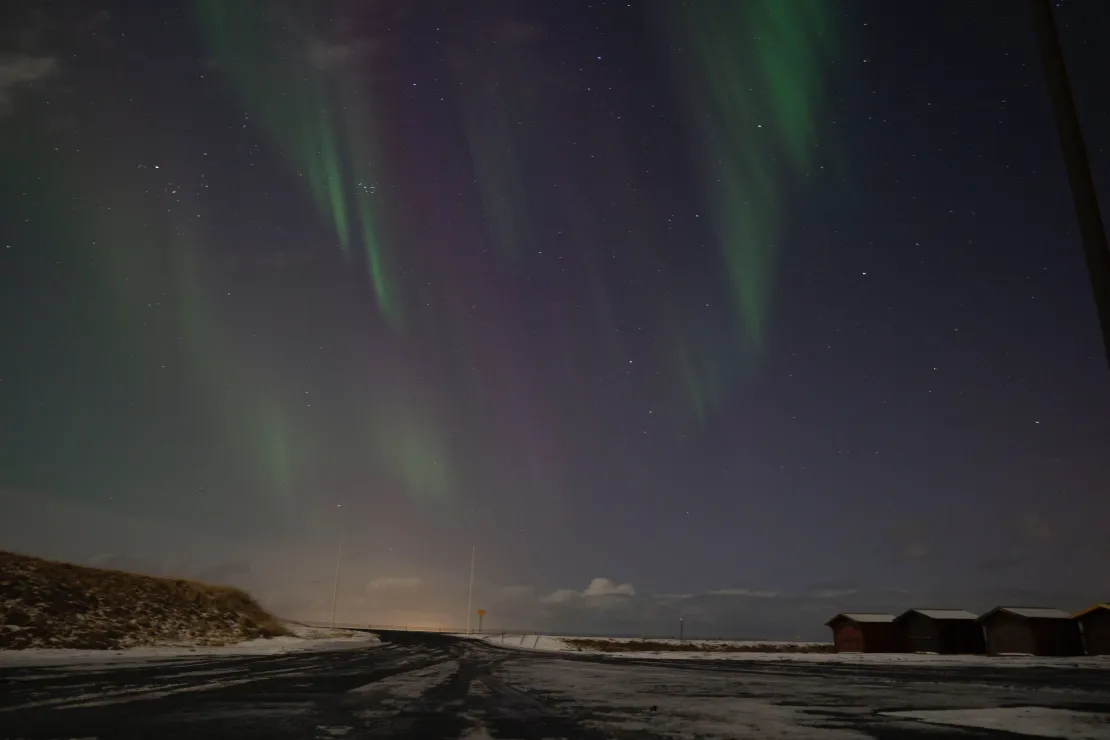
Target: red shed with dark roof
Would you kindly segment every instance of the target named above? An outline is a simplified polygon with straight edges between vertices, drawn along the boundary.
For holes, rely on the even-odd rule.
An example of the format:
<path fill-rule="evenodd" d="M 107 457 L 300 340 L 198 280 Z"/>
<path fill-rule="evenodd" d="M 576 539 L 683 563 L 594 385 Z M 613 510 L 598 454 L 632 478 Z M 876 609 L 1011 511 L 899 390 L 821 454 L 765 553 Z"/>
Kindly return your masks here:
<path fill-rule="evenodd" d="M 901 644 L 900 633 L 893 614 L 881 613 L 839 613 L 826 623 L 833 631 L 834 645 L 836 652 L 856 652 L 879 653 L 901 652 Z"/>

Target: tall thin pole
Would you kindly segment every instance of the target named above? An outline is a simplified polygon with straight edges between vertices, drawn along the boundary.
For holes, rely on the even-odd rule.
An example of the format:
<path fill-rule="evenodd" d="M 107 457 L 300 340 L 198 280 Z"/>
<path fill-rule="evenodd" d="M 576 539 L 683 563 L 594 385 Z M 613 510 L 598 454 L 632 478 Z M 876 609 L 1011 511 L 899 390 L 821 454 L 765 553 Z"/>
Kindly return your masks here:
<path fill-rule="evenodd" d="M 335 623 L 336 609 L 341 566 L 344 534 L 344 530 L 341 527 L 337 556 L 333 592 L 333 598 L 331 610 L 331 620 L 330 624 L 334 629 Z"/>
<path fill-rule="evenodd" d="M 1080 230 L 1108 363 L 1110 365 L 1110 248 L 1101 215 L 1081 127 L 1054 18 L 1050 0 L 1031 0 L 1031 7 L 1047 83 L 1055 114 L 1059 138 L 1065 162 L 1076 215 Z"/>
<path fill-rule="evenodd" d="M 471 632 L 471 619 L 472 597 L 474 578 L 475 562 L 476 546 L 472 546 L 472 553 L 467 606 L 467 625 L 466 632 L 469 636 Z"/>

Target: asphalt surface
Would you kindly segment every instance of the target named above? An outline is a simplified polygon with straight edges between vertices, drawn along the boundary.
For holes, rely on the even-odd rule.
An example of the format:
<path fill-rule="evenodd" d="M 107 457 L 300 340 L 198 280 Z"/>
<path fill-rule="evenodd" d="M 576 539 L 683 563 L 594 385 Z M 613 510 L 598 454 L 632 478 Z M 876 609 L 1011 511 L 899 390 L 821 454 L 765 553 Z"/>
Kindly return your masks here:
<path fill-rule="evenodd" d="M 0 666 L 0 740 L 153 738 L 157 740 L 388 738 L 622 739 L 683 738 L 881 738 L 1016 738 L 1008 732 L 938 724 L 888 714 L 908 710 L 956 709 L 1030 712 L 1025 737 L 1110 738 L 1110 670 L 942 668 L 923 666 L 868 666 L 779 662 L 627 660 L 531 653 L 446 636 L 383 632 L 381 646 L 269 656 L 201 656 L 153 662 L 40 667 Z"/>

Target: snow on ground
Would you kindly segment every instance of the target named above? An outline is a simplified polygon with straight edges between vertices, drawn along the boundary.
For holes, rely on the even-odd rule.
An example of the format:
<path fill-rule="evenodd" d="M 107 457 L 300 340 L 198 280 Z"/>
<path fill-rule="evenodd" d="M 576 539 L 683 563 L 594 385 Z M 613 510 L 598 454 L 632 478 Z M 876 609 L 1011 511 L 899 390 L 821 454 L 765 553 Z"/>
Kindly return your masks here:
<path fill-rule="evenodd" d="M 1076 682 L 1076 673 L 1066 668 L 1031 685 L 1005 680 L 969 680 L 955 672 L 939 672 L 941 679 L 911 666 L 893 676 L 863 669 L 850 680 L 832 680 L 821 671 L 708 670 L 677 670 L 665 662 L 603 663 L 510 660 L 501 665 L 498 676 L 511 684 L 527 687 L 530 695 L 573 716 L 588 717 L 592 727 L 614 737 L 789 738 L 800 740 L 863 740 L 874 737 L 930 737 L 944 733 L 938 725 L 947 725 L 955 731 L 1000 730 L 1039 737 L 1079 740 L 1106 740 L 1110 735 L 1110 721 L 1103 682 Z"/>
<path fill-rule="evenodd" d="M 137 647 L 120 650 L 88 650 L 46 649 L 0 650 L 0 666 L 56 666 L 118 664 L 141 661 L 177 660 L 191 658 L 218 656 L 263 656 L 315 650 L 338 650 L 369 647 L 381 643 L 377 636 L 366 632 L 312 627 L 290 622 L 285 624 L 292 635 L 272 638 L 259 638 L 224 646 L 212 647 L 178 646 L 155 646 Z"/>
<path fill-rule="evenodd" d="M 367 632 L 341 628 L 333 628 L 313 626 L 291 621 L 284 621 L 283 625 L 294 637 L 306 640 L 339 640 L 364 642 L 369 641 L 374 642 L 378 641 L 377 636 Z"/>
<path fill-rule="evenodd" d="M 963 729 L 977 729 L 1003 731 L 1015 734 L 1046 738 L 1064 738 L 1068 740 L 1105 740 L 1110 734 L 1110 722 L 1107 714 L 1059 708 L 1029 706 L 1017 707 L 883 712 L 883 716 L 917 720 L 925 723 L 957 727 Z"/>
<path fill-rule="evenodd" d="M 728 676 L 677 671 L 666 667 L 659 669 L 565 662 L 513 662 L 506 665 L 500 676 L 513 685 L 527 687 L 530 694 L 575 716 L 588 718 L 588 726 L 610 737 L 737 738 L 793 738 L 797 740 L 862 740 L 863 736 L 851 730 L 830 727 L 820 718 L 808 716 L 805 707 L 783 705 L 747 695 L 741 684 Z"/>
<path fill-rule="evenodd" d="M 546 652 L 571 652 L 601 655 L 621 659 L 793 662 L 874 665 L 906 664 L 945 667 L 961 667 L 1026 668 L 1035 667 L 1080 668 L 1110 670 L 1110 656 L 1056 657 L 911 654 L 788 652 L 774 652 L 790 644 L 803 648 L 819 643 L 795 643 L 748 641 L 686 641 L 691 644 L 730 645 L 742 648 L 733 652 L 724 650 L 658 651 L 620 651 L 612 652 L 580 649 L 567 641 L 576 639 L 607 640 L 614 642 L 642 642 L 637 638 L 569 638 L 541 635 L 506 634 L 502 635 L 468 635 L 474 639 L 482 639 L 493 645 Z M 674 645 L 680 641 L 674 640 L 648 640 L 644 642 Z M 769 646 L 767 653 L 758 651 L 759 646 Z"/>
<path fill-rule="evenodd" d="M 488 641 L 492 644 L 529 650 L 537 650 L 547 652 L 578 652 L 575 648 L 565 642 L 562 638 L 549 636 L 535 635 L 464 635 L 457 636 Z"/>

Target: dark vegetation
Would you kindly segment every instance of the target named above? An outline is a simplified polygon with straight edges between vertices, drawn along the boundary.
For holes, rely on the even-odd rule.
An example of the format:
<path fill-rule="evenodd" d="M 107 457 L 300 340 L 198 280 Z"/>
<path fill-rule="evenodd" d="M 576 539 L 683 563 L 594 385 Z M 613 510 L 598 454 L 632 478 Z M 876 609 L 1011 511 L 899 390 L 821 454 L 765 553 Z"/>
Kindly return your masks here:
<path fill-rule="evenodd" d="M 157 577 L 86 567 L 0 551 L 0 649 L 53 648 L 84 649 L 119 649 L 138 646 L 219 646 L 262 637 L 276 637 L 289 632 L 243 590 L 183 579 Z"/>

